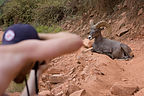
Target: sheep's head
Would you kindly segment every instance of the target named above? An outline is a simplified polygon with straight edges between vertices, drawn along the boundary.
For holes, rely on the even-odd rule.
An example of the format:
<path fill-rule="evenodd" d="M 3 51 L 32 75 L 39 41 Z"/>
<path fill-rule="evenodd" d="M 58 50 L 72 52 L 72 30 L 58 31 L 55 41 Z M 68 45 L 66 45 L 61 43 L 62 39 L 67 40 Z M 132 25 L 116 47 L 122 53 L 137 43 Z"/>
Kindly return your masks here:
<path fill-rule="evenodd" d="M 101 31 L 105 28 L 103 27 L 107 27 L 107 23 L 105 21 L 101 21 L 94 25 L 93 20 L 90 20 L 90 32 L 88 38 L 88 39 L 92 40 L 94 38 L 98 37 L 101 33 Z"/>
<path fill-rule="evenodd" d="M 91 28 L 90 31 L 88 38 L 89 40 L 93 40 L 91 39 L 98 37 L 101 33 L 101 31 L 105 28 Z"/>

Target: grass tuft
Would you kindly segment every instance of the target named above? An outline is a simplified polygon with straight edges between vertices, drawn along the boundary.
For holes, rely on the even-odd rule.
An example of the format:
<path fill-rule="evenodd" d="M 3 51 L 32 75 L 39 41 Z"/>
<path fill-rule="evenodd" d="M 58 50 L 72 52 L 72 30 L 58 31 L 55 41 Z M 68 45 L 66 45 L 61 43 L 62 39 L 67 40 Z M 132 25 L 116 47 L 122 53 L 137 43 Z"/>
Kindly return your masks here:
<path fill-rule="evenodd" d="M 12 81 L 9 86 L 7 90 L 6 91 L 11 93 L 18 92 L 22 92 L 23 89 L 25 85 L 25 82 L 24 82 L 20 84 L 16 84 L 16 83 Z"/>

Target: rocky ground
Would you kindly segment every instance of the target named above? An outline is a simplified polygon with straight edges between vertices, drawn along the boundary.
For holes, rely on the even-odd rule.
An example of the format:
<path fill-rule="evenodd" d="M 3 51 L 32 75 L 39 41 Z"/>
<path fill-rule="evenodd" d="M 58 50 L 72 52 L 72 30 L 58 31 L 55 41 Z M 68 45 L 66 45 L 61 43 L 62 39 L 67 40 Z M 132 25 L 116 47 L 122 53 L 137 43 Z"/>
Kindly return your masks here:
<path fill-rule="evenodd" d="M 85 53 L 81 52 L 87 48 L 81 48 L 78 52 L 60 57 L 53 60 L 51 64 L 52 66 L 47 71 L 47 72 L 42 75 L 42 78 L 40 82 L 41 91 L 43 92 L 45 90 L 46 94 L 54 94 L 54 96 L 142 96 L 144 95 L 143 91 L 144 85 L 143 87 L 144 79 L 144 66 L 143 68 L 144 61 L 144 57 L 143 59 L 144 53 L 144 39 L 140 39 L 142 40 L 133 40 L 124 42 L 124 43 L 129 45 L 132 49 L 134 53 L 135 57 L 132 59 L 128 61 L 122 60 L 113 60 L 108 57 L 108 56 L 100 54 L 89 52 Z M 43 94 L 45 93 L 40 93 Z M 143 94 L 141 95 L 138 94 Z"/>
<path fill-rule="evenodd" d="M 87 49 L 83 47 L 78 51 L 72 54 L 65 55 L 61 57 L 55 59 L 49 64 L 51 65 L 49 69 L 43 74 L 39 83 L 40 83 L 40 95 L 45 96 L 144 96 L 144 66 L 143 68 L 144 60 L 144 39 L 140 39 L 136 40 L 126 41 L 124 43 L 129 45 L 132 49 L 134 54 L 134 58 L 128 61 L 122 60 L 113 60 L 108 57 L 108 56 L 100 54 L 90 52 L 84 53 L 82 52 Z M 16 94 L 20 95 L 18 94 L 20 93 L 14 93 L 10 96 L 16 96 Z"/>
<path fill-rule="evenodd" d="M 134 54 L 134 58 L 128 61 L 122 60 L 116 60 L 118 59 L 112 60 L 106 55 L 89 52 L 83 53 L 83 51 L 87 49 L 83 47 L 78 51 L 72 54 L 65 55 L 61 57 L 57 58 L 52 61 L 51 66 L 47 71 L 47 72 L 42 75 L 40 82 L 41 94 L 50 94 L 46 96 L 52 96 L 52 94 L 55 96 L 144 96 L 144 69 L 143 65 L 144 63 L 144 17 L 144 2 L 136 2 L 136 0 L 131 1 L 129 0 L 125 0 L 125 1 L 116 6 L 116 11 L 111 16 L 106 18 L 103 16 L 104 20 L 105 20 L 112 26 L 108 30 L 104 30 L 102 33 L 105 37 L 123 42 L 132 48 Z M 79 20 L 69 21 L 63 25 L 65 29 L 72 29 L 70 31 L 80 35 L 83 39 L 87 38 L 87 34 L 89 31 L 89 19 L 94 19 L 97 21 L 101 21 L 96 17 L 99 15 L 95 15 L 94 11 L 89 12 Z M 90 42 L 84 40 L 84 43 Z M 135 4 L 136 6 L 132 6 Z"/>
<path fill-rule="evenodd" d="M 134 54 L 134 58 L 128 61 L 115 59 L 113 60 L 107 56 L 102 54 L 93 53 L 89 51 L 85 53 L 83 52 L 87 48 L 83 47 L 75 53 L 65 55 L 54 59 L 50 64 L 49 69 L 42 75 L 39 83 L 40 91 L 40 95 L 47 96 L 144 96 L 144 39 L 144 3 L 143 1 L 140 3 L 135 0 L 123 0 L 125 1 L 116 6 L 115 11 L 112 15 L 106 18 L 106 15 L 102 16 L 111 26 L 111 31 L 105 30 L 102 32 L 105 37 L 116 40 L 120 41 L 130 46 Z M 93 10 L 92 12 L 89 12 L 79 20 L 72 20 L 68 21 L 63 25 L 64 29 L 69 29 L 70 31 L 80 35 L 83 39 L 87 38 L 87 34 L 89 31 L 89 19 L 96 19 L 96 22 L 100 21 L 95 14 Z M 84 40 L 84 44 L 90 41 Z M 18 93 L 14 93 L 14 96 L 17 94 Z M 138 6 L 132 6 L 137 5 Z"/>

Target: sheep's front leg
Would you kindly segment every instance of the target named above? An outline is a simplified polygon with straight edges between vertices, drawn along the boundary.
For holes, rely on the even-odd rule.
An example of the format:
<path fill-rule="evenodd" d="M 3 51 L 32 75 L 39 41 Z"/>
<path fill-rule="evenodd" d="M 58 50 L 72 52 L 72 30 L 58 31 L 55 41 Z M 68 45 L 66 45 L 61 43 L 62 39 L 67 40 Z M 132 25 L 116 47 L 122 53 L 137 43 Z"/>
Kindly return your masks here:
<path fill-rule="evenodd" d="M 101 54 L 102 54 L 104 53 L 100 50 L 93 49 L 90 51 L 95 52 Z"/>
<path fill-rule="evenodd" d="M 84 53 L 85 53 L 92 50 L 93 48 L 92 47 L 87 49 L 83 51 L 81 52 Z"/>

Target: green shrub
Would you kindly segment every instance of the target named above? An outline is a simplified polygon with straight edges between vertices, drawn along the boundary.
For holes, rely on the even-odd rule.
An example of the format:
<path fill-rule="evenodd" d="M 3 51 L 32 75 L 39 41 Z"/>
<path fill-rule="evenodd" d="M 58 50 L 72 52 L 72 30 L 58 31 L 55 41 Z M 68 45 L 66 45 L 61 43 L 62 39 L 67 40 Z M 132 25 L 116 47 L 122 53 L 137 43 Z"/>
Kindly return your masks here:
<path fill-rule="evenodd" d="M 0 7 L 4 2 L 6 0 L 0 0 Z"/>
<path fill-rule="evenodd" d="M 37 4 L 36 0 L 12 0 L 7 3 L 5 5 L 2 9 L 2 13 L 3 13 L 1 18 L 3 19 L 5 25 L 7 26 L 11 25 L 15 23 L 21 23 L 19 22 L 25 23 L 29 23 L 33 21 L 34 19 L 34 15 L 33 8 L 34 10 L 37 6 Z"/>
<path fill-rule="evenodd" d="M 36 18 L 35 22 L 36 22 L 43 25 L 50 25 L 54 23 L 56 23 L 60 21 L 64 18 L 64 12 L 65 8 L 64 7 L 60 7 L 56 6 L 57 7 L 53 6 L 45 6 L 47 7 L 44 6 L 38 9 L 37 10 L 36 17 L 34 18 Z"/>
<path fill-rule="evenodd" d="M 103 13 L 107 12 L 110 13 L 113 11 L 113 7 L 121 1 L 123 0 L 9 0 L 2 8 L 2 16 L 0 16 L 0 25 L 4 23 L 7 27 L 8 26 L 15 23 L 32 23 L 34 22 L 38 24 L 45 25 L 52 25 L 59 22 L 60 21 L 65 17 L 70 17 L 73 15 L 78 15 L 77 13 L 81 14 L 80 15 L 86 12 L 88 12 L 88 10 L 93 9 L 98 13 Z"/>
<path fill-rule="evenodd" d="M 3 13 L 1 17 L 0 16 L 0 21 L 4 21 L 4 23 L 7 27 L 8 26 L 15 23 L 31 23 L 35 22 L 39 24 L 46 25 L 50 25 L 58 22 L 63 19 L 63 18 L 65 15 L 65 8 L 64 3 L 69 0 L 10 0 L 10 1 L 6 3 L 4 7 L 2 9 L 2 13 Z"/>

